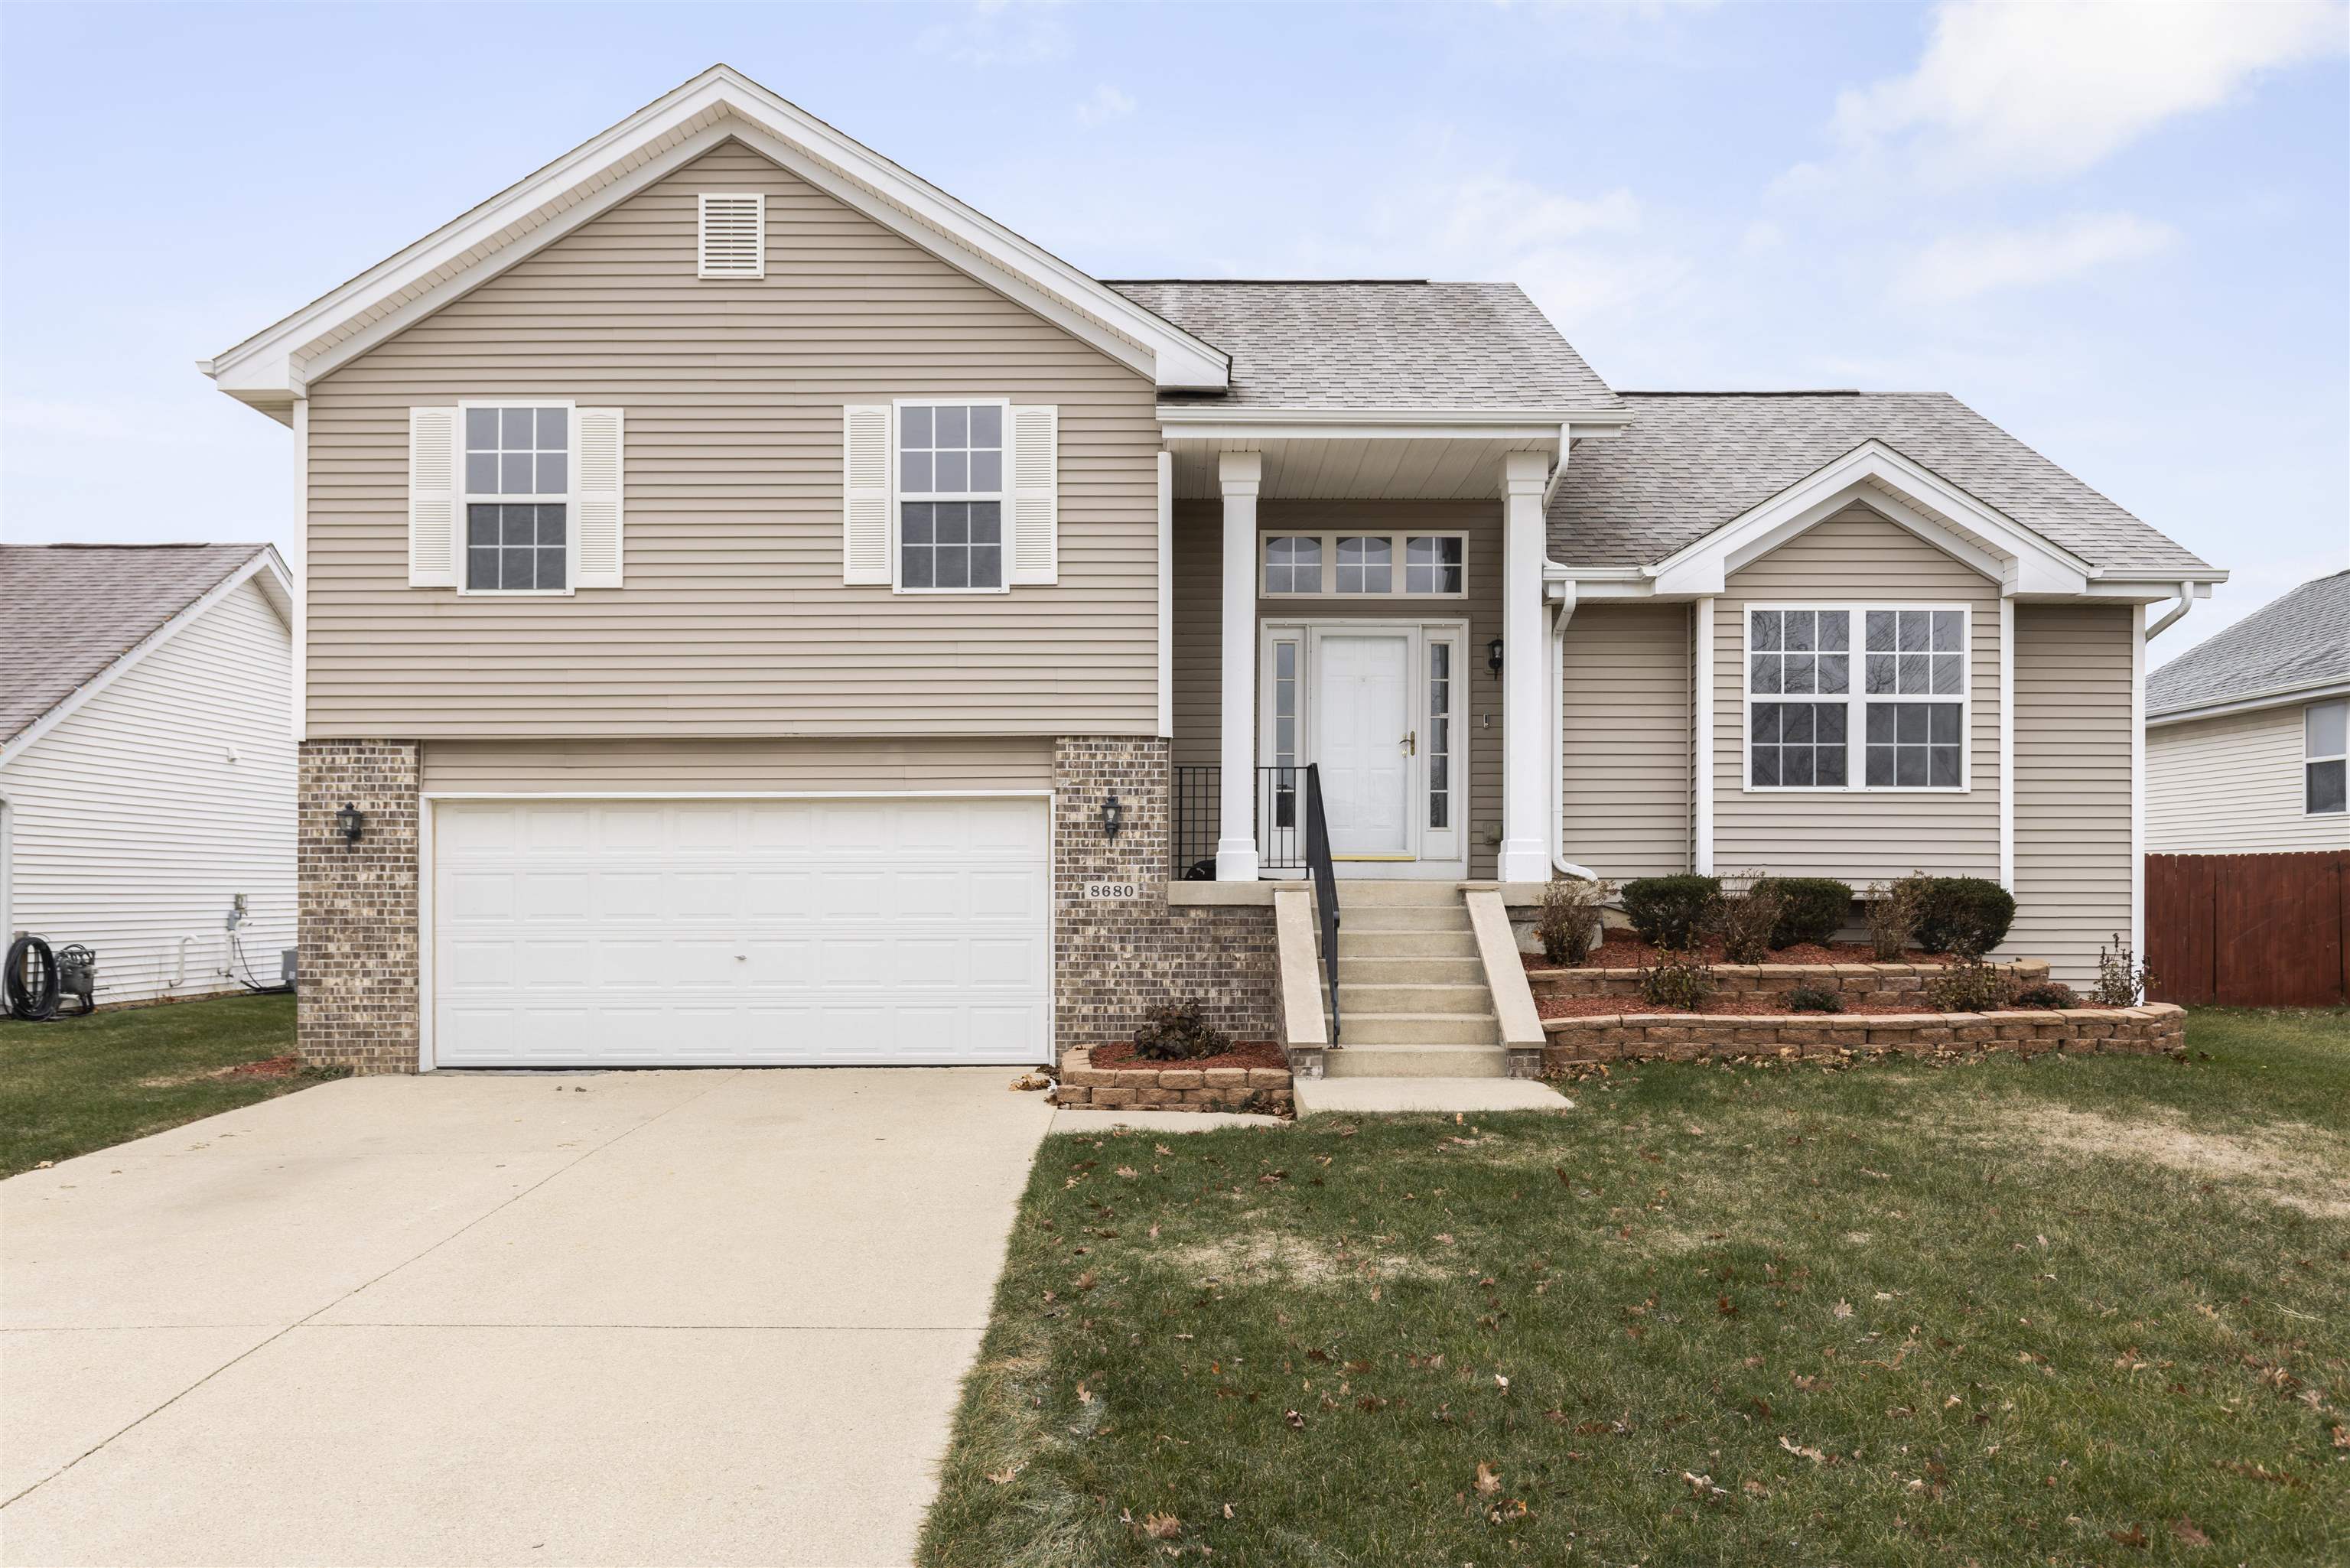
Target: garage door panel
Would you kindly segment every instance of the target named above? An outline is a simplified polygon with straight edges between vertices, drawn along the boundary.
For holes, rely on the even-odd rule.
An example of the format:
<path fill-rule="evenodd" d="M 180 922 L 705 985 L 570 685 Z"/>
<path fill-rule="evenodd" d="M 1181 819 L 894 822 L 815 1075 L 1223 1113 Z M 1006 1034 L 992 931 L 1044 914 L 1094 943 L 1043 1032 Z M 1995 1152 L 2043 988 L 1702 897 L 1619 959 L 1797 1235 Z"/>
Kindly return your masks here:
<path fill-rule="evenodd" d="M 936 799 L 714 802 L 443 803 L 434 809 L 435 1060 L 448 1065 L 747 1063 L 1035 1062 L 1049 1055 L 1049 836 L 1042 801 Z"/>

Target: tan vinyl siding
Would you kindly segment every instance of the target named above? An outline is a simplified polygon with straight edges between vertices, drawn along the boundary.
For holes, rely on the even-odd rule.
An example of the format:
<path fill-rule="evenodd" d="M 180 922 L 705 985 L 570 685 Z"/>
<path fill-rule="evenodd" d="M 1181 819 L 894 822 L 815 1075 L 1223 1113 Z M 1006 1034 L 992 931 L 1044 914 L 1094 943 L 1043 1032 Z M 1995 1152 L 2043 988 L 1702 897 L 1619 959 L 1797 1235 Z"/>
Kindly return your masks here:
<path fill-rule="evenodd" d="M 1715 608 L 1715 869 L 1726 875 L 1756 868 L 1777 874 L 1834 876 L 1858 886 L 1921 869 L 1937 875 L 1998 876 L 1998 803 L 2002 774 L 1998 741 L 2000 596 L 1998 585 L 1873 512 L 1857 505 L 1814 527 L 1731 576 Z M 1841 603 L 1963 605 L 1970 614 L 1970 787 L 1963 793 L 1749 792 L 1744 785 L 1745 610 L 1752 604 L 1803 605 Z M 1862 763 L 1856 734 L 1850 765 L 1857 777 Z"/>
<path fill-rule="evenodd" d="M 1562 819 L 1565 857 L 1616 880 L 1675 874 L 1690 869 L 1691 609 L 1688 605 L 1581 606 L 1567 624 L 1563 642 Z"/>
<path fill-rule="evenodd" d="M 2147 729 L 2147 848 L 2149 853 L 2239 853 L 2312 851 L 2350 846 L 2350 818 L 2341 815 L 2310 815 L 2305 811 L 2305 704 L 2295 704 Z"/>
<path fill-rule="evenodd" d="M 1150 382 L 738 144 L 729 143 L 607 213 L 310 388 L 308 697 L 313 736 L 1150 733 L 1156 729 L 1156 416 Z M 405 587 L 405 450 L 410 406 L 516 394 L 557 396 L 626 410 L 625 587 L 560 598 L 480 598 Z M 842 584 L 842 404 L 958 391 L 1059 406 L 1060 583 L 1003 595 L 910 597 Z M 769 234 L 764 279 L 712 281 L 696 278 L 696 192 L 708 189 L 764 192 Z"/>
<path fill-rule="evenodd" d="M 941 738 L 898 740 L 882 738 L 588 742 L 560 740 L 427 742 L 421 753 L 422 784 L 428 792 L 487 794 L 857 793 L 1050 790 L 1053 781 L 1053 742 L 1044 738 Z"/>
<path fill-rule="evenodd" d="M 1260 501 L 1259 533 L 1360 531 L 1366 533 L 1463 532 L 1466 599 L 1397 598 L 1384 602 L 1364 596 L 1258 598 L 1258 624 L 1351 619 L 1467 620 L 1469 628 L 1468 665 L 1457 685 L 1468 742 L 1469 818 L 1465 826 L 1471 877 L 1492 875 L 1502 814 L 1502 711 L 1500 685 L 1485 670 L 1485 646 L 1501 632 L 1501 504 L 1418 502 L 1293 502 Z M 1220 753 L 1222 502 L 1178 502 L 1174 514 L 1173 755 L 1177 765 L 1217 765 Z"/>
<path fill-rule="evenodd" d="M 2095 981 L 2099 946 L 2132 926 L 2131 789 L 2134 608 L 2128 606 L 2022 604 L 2016 607 L 2015 737 L 2017 762 L 2014 830 L 2018 915 L 2005 950 L 2049 960 L 2055 978 L 2077 985 Z"/>

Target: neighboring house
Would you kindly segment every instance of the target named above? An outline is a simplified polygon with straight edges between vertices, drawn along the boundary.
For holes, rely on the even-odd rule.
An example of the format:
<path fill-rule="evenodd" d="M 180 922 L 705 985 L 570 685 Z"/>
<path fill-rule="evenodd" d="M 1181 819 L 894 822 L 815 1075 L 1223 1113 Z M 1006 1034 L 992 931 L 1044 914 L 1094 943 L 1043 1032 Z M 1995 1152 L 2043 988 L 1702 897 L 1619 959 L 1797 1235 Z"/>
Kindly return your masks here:
<path fill-rule="evenodd" d="M 1512 285 L 1096 280 L 722 66 L 204 366 L 220 389 L 294 428 L 302 493 L 304 1051 L 361 1067 L 634 1062 L 1019 1062 L 1126 1034 L 1149 1002 L 1198 994 L 1243 1038 L 1273 1038 L 1293 998 L 1278 988 L 1273 880 L 1301 875 L 1311 763 L 1341 877 L 1492 882 L 1521 902 L 1557 868 L 1824 871 L 1863 880 L 1924 869 L 2003 877 L 2022 901 L 2013 942 L 2078 979 L 2137 909 L 2137 738 L 2147 605 L 2203 594 L 2222 576 L 1955 401 L 1937 395 L 1618 396 Z"/>
<path fill-rule="evenodd" d="M 2345 810 L 2345 753 L 2350 753 L 2350 570 L 2305 583 L 2155 671 L 2147 680 L 2147 849 L 2160 854 L 2225 854 L 2350 849 L 2350 810 Z"/>
<path fill-rule="evenodd" d="M 0 545 L 0 930 L 90 947 L 97 955 L 99 1004 L 182 998 L 280 982 L 281 951 L 295 943 L 295 744 L 292 730 L 292 585 L 273 549 L 263 545 Z"/>

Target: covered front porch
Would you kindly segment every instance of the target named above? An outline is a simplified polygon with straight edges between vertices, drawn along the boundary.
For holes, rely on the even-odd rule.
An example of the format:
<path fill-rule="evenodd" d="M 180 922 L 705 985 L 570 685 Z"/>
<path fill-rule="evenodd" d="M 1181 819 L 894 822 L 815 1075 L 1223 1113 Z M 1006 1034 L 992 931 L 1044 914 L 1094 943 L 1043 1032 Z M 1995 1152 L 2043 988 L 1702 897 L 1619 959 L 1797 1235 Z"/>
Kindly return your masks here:
<path fill-rule="evenodd" d="M 1329 420 L 1274 425 L 1192 417 L 1161 407 L 1171 479 L 1171 877 L 1231 882 L 1302 877 L 1308 867 L 1308 795 L 1318 786 L 1334 875 L 1347 878 L 1547 880 L 1555 854 L 1555 657 L 1543 586 L 1545 501 L 1574 430 L 1557 420 Z"/>

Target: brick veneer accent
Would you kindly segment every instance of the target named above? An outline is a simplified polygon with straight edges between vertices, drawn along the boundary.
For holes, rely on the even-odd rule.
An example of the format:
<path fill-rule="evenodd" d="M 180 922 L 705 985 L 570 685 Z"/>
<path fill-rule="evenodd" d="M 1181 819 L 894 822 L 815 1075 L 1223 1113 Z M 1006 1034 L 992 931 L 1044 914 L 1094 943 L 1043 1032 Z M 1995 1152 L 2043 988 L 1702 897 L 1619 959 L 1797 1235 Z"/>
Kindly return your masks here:
<path fill-rule="evenodd" d="M 1733 997 L 1786 993 L 1800 985 L 1811 985 L 1839 993 L 1851 1005 L 1895 1006 L 1922 1002 L 1927 986 L 1947 967 L 1941 964 L 1893 963 L 1713 965 L 1718 995 Z M 1637 967 L 1531 970 L 1528 978 L 1538 997 L 1640 996 L 1640 971 Z M 2015 960 L 1992 965 L 2012 971 L 2021 985 L 2030 985 L 2047 980 L 2050 965 L 2044 960 Z"/>
<path fill-rule="evenodd" d="M 419 748 L 411 741 L 304 741 L 299 749 L 297 825 L 298 991 L 296 1002 L 297 1049 L 307 1063 L 344 1066 L 359 1073 L 412 1073 L 418 1069 L 419 909 Z M 347 802 L 365 815 L 360 842 L 347 844 L 334 819 Z"/>
<path fill-rule="evenodd" d="M 1173 907 L 1165 898 L 1170 863 L 1170 744 L 1161 739 L 1064 737 L 1056 741 L 1055 764 L 1055 971 L 1057 1046 L 1063 1052 L 1130 1038 L 1146 1008 L 1162 1000 L 1198 999 L 1211 1023 L 1239 1040 L 1275 1039 L 1276 939 L 1270 906 Z M 1087 902 L 1082 894 L 1087 882 L 1135 882 L 1140 896 L 1132 900 Z M 1113 790 L 1120 799 L 1124 824 L 1114 845 L 1102 831 L 1101 807 Z"/>
<path fill-rule="evenodd" d="M 1851 1054 L 1967 1054 L 1999 1051 L 2159 1054 L 2177 1049 L 2184 1034 L 2184 1009 L 2173 1004 L 2152 1003 L 2123 1010 L 2012 1011 L 1983 1013 L 1814 1014 L 1798 1017 L 1637 1013 L 1546 1020 L 1545 1068 L 1628 1060 L 1689 1060 L 1755 1055 L 1832 1056 Z"/>
<path fill-rule="evenodd" d="M 1173 1064 L 1126 1064 L 1115 1068 L 1094 1069 L 1089 1050 L 1077 1047 L 1063 1056 L 1061 1083 L 1054 1094 L 1056 1106 L 1099 1108 L 1139 1108 L 1204 1112 L 1222 1110 L 1285 1113 L 1292 1108 L 1291 1073 L 1285 1068 L 1197 1068 Z"/>

